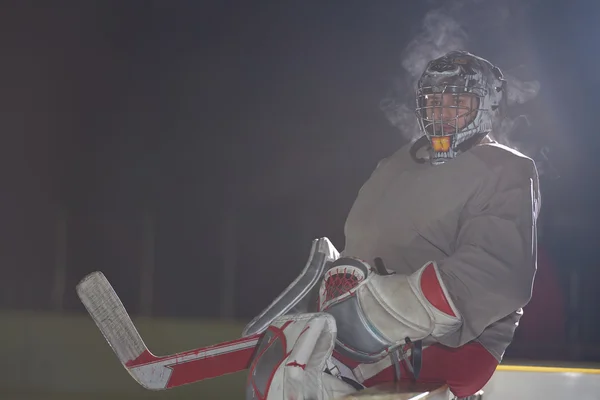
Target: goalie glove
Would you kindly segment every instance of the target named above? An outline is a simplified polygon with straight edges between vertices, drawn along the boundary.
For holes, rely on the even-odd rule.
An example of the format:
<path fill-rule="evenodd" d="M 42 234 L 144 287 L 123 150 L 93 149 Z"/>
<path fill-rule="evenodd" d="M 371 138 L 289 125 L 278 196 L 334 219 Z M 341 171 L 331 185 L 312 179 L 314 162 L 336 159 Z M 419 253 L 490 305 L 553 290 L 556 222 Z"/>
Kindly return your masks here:
<path fill-rule="evenodd" d="M 415 342 L 428 337 L 439 338 L 458 329 L 462 323 L 460 314 L 454 305 L 440 276 L 436 262 L 429 262 L 411 275 L 380 275 L 366 262 L 353 258 L 342 258 L 335 261 L 325 274 L 320 291 L 320 310 L 332 314 L 335 318 L 338 327 L 337 344 L 340 352 L 358 361 L 365 362 L 378 361 L 406 342 L 406 337 Z"/>
<path fill-rule="evenodd" d="M 246 400 L 331 400 L 356 391 L 353 387 L 341 380 L 325 372 L 327 362 L 333 351 L 336 333 L 336 325 L 333 316 L 323 313 L 287 315 L 277 318 L 267 329 L 256 352 L 256 358 L 250 366 L 246 394 Z"/>

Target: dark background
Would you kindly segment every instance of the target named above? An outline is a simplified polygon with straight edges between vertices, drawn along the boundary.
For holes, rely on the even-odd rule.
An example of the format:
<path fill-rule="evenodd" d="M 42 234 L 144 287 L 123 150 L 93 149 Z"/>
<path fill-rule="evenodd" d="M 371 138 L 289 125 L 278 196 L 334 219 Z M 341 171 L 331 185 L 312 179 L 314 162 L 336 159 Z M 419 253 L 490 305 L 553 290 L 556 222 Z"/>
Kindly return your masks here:
<path fill-rule="evenodd" d="M 81 277 L 94 270 L 104 270 L 130 312 L 172 317 L 249 319 L 269 303 L 301 270 L 313 238 L 326 235 L 342 250 L 344 220 L 358 190 L 378 161 L 406 142 L 412 132 L 402 132 L 389 122 L 379 103 L 407 74 L 404 63 L 410 43 L 422 40 L 434 50 L 450 50 L 453 32 L 422 24 L 431 11 L 460 26 L 459 42 L 508 71 L 518 71 L 522 80 L 537 80 L 541 88 L 535 97 L 512 112 L 528 114 L 531 125 L 515 139 L 539 161 L 542 187 L 541 243 L 554 262 L 568 310 L 568 324 L 577 327 L 570 339 L 600 347 L 598 272 L 599 131 L 598 126 L 600 3 L 589 1 L 354 1 L 120 1 L 0 1 L 0 183 L 0 305 L 6 309 L 84 312 L 73 290 Z M 142 282 L 148 277 L 149 265 L 154 265 L 149 298 L 141 295 Z"/>

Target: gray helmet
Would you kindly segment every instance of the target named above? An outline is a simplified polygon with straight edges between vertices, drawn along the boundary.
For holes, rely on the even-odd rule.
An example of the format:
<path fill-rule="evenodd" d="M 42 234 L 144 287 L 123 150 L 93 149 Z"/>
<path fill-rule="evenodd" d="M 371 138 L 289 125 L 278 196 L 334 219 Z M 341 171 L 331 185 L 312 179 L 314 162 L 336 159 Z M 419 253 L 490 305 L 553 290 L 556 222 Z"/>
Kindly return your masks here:
<path fill-rule="evenodd" d="M 475 142 L 496 129 L 500 124 L 507 100 L 506 89 L 506 82 L 499 68 L 493 65 L 489 61 L 464 51 L 453 51 L 429 62 L 418 82 L 416 94 L 416 115 L 421 132 L 426 136 L 432 147 L 430 161 L 434 164 L 440 164 L 452 158 Z M 476 108 L 466 110 L 470 116 L 469 121 L 464 127 L 460 127 L 456 120 L 463 114 L 459 114 L 459 106 L 453 107 L 457 109 L 454 123 L 448 125 L 455 126 L 456 130 L 449 130 L 442 127 L 449 122 L 441 117 L 437 120 L 427 103 L 427 97 L 436 94 L 450 94 L 457 96 L 465 93 L 477 97 Z"/>

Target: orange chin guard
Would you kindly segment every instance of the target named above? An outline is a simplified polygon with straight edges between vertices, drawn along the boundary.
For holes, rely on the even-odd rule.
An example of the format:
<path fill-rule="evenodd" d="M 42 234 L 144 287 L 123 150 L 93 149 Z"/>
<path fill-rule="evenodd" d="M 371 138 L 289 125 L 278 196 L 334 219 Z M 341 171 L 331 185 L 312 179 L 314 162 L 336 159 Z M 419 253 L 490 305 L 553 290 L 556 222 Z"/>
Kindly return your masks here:
<path fill-rule="evenodd" d="M 451 137 L 449 136 L 434 136 L 430 138 L 434 152 L 448 152 L 450 149 L 451 141 Z"/>

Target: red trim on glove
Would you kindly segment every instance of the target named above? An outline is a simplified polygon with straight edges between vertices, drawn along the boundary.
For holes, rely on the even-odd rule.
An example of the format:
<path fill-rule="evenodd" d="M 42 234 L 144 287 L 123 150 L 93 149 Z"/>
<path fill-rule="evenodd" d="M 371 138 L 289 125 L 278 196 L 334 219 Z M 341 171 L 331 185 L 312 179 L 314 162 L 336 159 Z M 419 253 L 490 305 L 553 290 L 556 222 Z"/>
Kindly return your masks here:
<path fill-rule="evenodd" d="M 433 263 L 429 263 L 424 269 L 423 274 L 422 272 L 420 283 L 423 294 L 430 303 L 439 310 L 451 316 L 456 317 L 448 300 L 445 295 L 440 282 L 437 276 L 434 265 Z"/>

